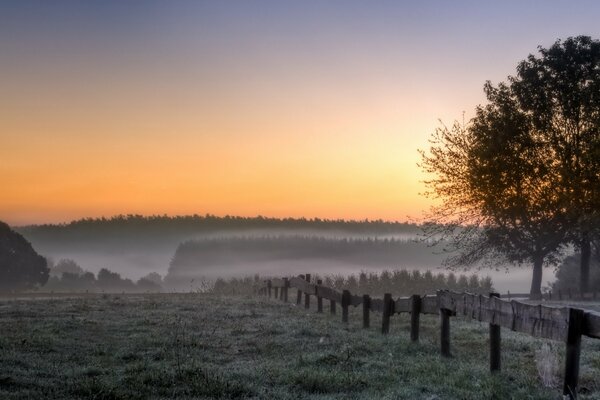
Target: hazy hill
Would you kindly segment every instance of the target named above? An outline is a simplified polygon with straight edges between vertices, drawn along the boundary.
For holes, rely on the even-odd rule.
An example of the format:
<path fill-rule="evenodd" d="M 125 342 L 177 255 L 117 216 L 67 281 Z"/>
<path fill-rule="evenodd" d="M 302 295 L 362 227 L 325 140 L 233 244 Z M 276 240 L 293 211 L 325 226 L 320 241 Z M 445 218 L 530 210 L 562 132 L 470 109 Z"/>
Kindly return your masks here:
<path fill-rule="evenodd" d="M 166 274 L 171 259 L 180 243 L 194 239 L 248 235 L 262 236 L 269 235 L 314 235 L 322 237 L 354 238 L 363 237 L 413 238 L 419 233 L 419 226 L 414 224 L 382 221 L 358 221 L 293 218 L 241 217 L 230 216 L 220 217 L 211 215 L 163 216 L 120 215 L 110 218 L 83 219 L 64 224 L 50 224 L 15 227 L 15 229 L 26 237 L 40 253 L 56 260 L 63 258 L 72 258 L 85 269 L 96 273 L 102 268 L 108 268 L 125 276 L 135 279 L 153 271 Z"/>
<path fill-rule="evenodd" d="M 211 238 L 185 242 L 178 247 L 170 266 L 166 281 L 178 287 L 186 286 L 193 280 L 197 281 L 202 278 L 215 278 L 220 276 L 249 275 L 256 273 L 271 275 L 290 275 L 302 272 L 317 273 L 337 273 L 346 274 L 363 269 L 370 270 L 379 270 L 385 268 L 435 268 L 441 264 L 442 255 L 433 253 L 425 244 L 411 240 L 380 238 L 328 238 L 313 236 L 291 236 L 257 237 L 248 237 Z"/>

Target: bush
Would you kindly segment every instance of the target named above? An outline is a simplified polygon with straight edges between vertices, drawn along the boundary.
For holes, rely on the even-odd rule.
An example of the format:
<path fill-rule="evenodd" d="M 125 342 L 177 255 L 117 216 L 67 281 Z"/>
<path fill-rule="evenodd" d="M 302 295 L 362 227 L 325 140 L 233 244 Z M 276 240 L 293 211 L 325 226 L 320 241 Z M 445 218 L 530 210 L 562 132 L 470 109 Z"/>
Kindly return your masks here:
<path fill-rule="evenodd" d="M 20 234 L 11 230 L 7 224 L 0 222 L 0 290 L 18 291 L 23 290 L 32 289 L 45 284 L 49 276 L 49 270 L 47 266 L 47 260 L 36 252 L 28 241 Z"/>
<path fill-rule="evenodd" d="M 571 290 L 575 292 L 579 292 L 580 268 L 580 254 L 575 254 L 565 258 L 556 271 L 556 281 L 551 286 L 551 291 L 564 291 Z M 597 255 L 592 258 L 590 265 L 590 276 L 589 287 L 593 290 L 598 290 L 600 287 L 600 261 L 598 255 Z"/>

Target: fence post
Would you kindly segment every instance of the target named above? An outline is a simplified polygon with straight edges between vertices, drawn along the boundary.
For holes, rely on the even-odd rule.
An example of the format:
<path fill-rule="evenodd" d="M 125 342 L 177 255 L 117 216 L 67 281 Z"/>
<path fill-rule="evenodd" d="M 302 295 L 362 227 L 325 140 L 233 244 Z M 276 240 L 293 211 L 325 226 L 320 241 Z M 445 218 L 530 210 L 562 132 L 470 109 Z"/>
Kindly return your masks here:
<path fill-rule="evenodd" d="M 297 291 L 297 299 L 296 304 L 299 305 L 301 304 L 302 292 L 299 288 Z M 305 278 L 304 275 L 299 275 L 299 278 L 303 279 Z"/>
<path fill-rule="evenodd" d="M 335 315 L 336 313 L 336 301 L 334 300 L 330 300 L 330 311 L 331 315 Z"/>
<path fill-rule="evenodd" d="M 584 316 L 584 311 L 580 309 L 569 308 L 569 317 L 567 339 L 566 344 L 565 369 L 563 391 L 563 395 L 568 396 L 572 399 L 577 399 L 577 392 L 581 343 L 581 337 L 583 328 Z"/>
<path fill-rule="evenodd" d="M 310 307 L 310 294 L 307 292 L 305 292 L 305 309 L 309 309 Z M 308 283 L 310 282 L 311 276 L 310 274 L 306 274 L 305 277 L 306 282 Z"/>
<path fill-rule="evenodd" d="M 500 325 L 490 323 L 489 326 L 490 350 L 490 370 L 492 373 L 501 370 L 501 329 Z M 500 297 L 499 293 L 490 293 L 489 296 L 491 305 L 492 298 L 498 298 Z"/>
<path fill-rule="evenodd" d="M 278 287 L 274 287 L 274 298 L 277 299 L 278 299 L 279 295 L 279 289 Z"/>
<path fill-rule="evenodd" d="M 371 299 L 369 295 L 364 293 L 363 298 L 363 328 L 369 328 L 370 326 L 370 315 Z"/>
<path fill-rule="evenodd" d="M 319 295 L 318 291 L 320 286 L 322 285 L 322 280 L 317 280 L 317 311 L 318 313 L 322 313 L 323 311 L 323 306 L 322 297 L 320 296 Z"/>
<path fill-rule="evenodd" d="M 283 295 L 283 300 L 284 302 L 288 302 L 288 292 L 289 284 L 289 280 L 286 276 L 286 278 L 283 278 L 284 282 Z"/>
<path fill-rule="evenodd" d="M 271 298 L 272 296 L 271 289 L 272 291 L 272 283 L 270 279 L 267 282 L 268 293 L 268 297 Z"/>
<path fill-rule="evenodd" d="M 342 297 L 341 308 L 342 306 L 342 322 L 347 323 L 348 323 L 348 307 L 350 302 L 350 298 L 351 294 L 348 290 L 343 290 Z"/>
<path fill-rule="evenodd" d="M 283 300 L 284 294 L 284 288 L 285 284 L 284 282 L 284 286 L 280 287 L 279 292 L 279 299 L 282 300 Z"/>
<path fill-rule="evenodd" d="M 440 310 L 441 330 L 441 352 L 442 356 L 446 357 L 450 357 L 450 319 L 451 311 L 442 307 Z"/>
<path fill-rule="evenodd" d="M 393 312 L 393 303 L 392 296 L 389 292 L 384 294 L 383 304 L 382 323 L 382 334 L 388 334 L 389 332 L 390 318 Z"/>
<path fill-rule="evenodd" d="M 416 342 L 419 340 L 419 330 L 421 307 L 421 302 L 422 300 L 420 295 L 412 295 L 411 298 L 411 341 Z"/>

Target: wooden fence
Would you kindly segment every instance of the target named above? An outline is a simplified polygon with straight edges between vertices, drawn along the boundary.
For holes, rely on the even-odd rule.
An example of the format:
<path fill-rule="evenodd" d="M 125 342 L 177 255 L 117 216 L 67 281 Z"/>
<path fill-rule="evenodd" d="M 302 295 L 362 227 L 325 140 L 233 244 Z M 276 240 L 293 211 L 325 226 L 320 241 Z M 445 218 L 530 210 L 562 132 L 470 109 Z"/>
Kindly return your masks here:
<path fill-rule="evenodd" d="M 296 289 L 296 304 L 300 305 L 304 296 L 304 308 L 310 308 L 311 296 L 316 297 L 317 303 L 317 312 L 323 312 L 323 299 L 329 300 L 331 314 L 337 314 L 337 303 L 342 309 L 342 323 L 348 323 L 348 307 L 362 305 L 363 328 L 370 328 L 370 312 L 382 313 L 381 333 L 385 334 L 389 333 L 390 317 L 395 314 L 411 313 L 411 323 L 410 336 L 412 341 L 419 341 L 419 314 L 432 314 L 440 316 L 440 348 L 442 356 L 450 357 L 450 317 L 458 315 L 489 323 L 490 351 L 490 370 L 493 372 L 501 370 L 501 327 L 528 334 L 534 337 L 563 341 L 566 345 L 566 354 L 564 374 L 563 394 L 573 399 L 577 399 L 577 392 L 582 335 L 600 339 L 600 313 L 582 309 L 566 307 L 562 308 L 528 304 L 513 300 L 503 300 L 496 292 L 487 296 L 441 290 L 435 295 L 413 295 L 409 297 L 392 298 L 391 294 L 387 293 L 381 298 L 372 298 L 368 295 L 356 295 L 347 290 L 339 291 L 322 285 L 321 280 L 311 284 L 309 273 L 297 277 L 267 280 L 258 290 L 259 293 L 288 302 L 290 289 Z"/>

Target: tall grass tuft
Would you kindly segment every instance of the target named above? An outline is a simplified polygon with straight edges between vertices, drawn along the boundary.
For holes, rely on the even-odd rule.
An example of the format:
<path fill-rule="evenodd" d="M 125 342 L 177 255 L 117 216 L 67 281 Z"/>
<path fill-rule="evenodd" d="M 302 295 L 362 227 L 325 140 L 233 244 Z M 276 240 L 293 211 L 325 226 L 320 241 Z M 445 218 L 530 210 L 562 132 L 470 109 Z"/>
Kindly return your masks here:
<path fill-rule="evenodd" d="M 539 350 L 536 351 L 535 356 L 535 360 L 539 376 L 542 383 L 545 387 L 554 387 L 558 384 L 559 368 L 559 361 L 557 351 L 547 343 L 544 343 Z"/>

